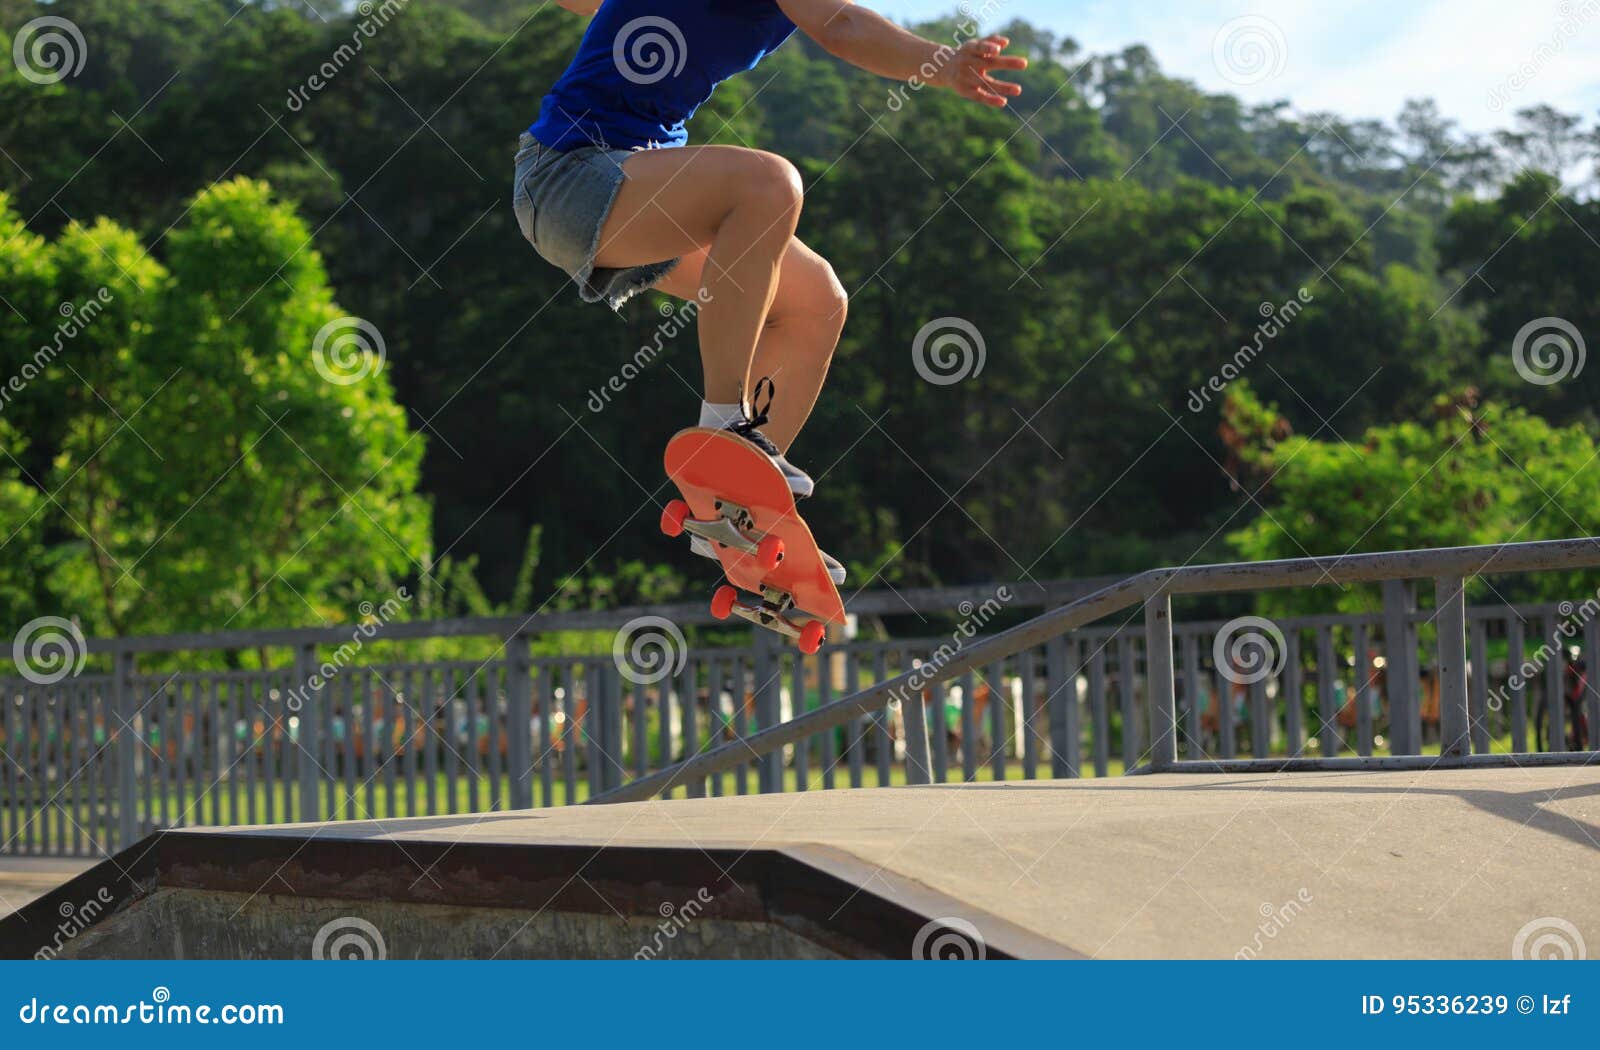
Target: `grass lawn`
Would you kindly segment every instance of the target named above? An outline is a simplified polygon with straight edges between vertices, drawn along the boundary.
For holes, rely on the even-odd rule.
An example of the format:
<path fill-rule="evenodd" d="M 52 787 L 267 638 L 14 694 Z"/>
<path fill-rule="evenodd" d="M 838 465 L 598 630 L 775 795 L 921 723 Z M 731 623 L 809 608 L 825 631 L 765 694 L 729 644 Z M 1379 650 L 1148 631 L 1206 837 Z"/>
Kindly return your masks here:
<path fill-rule="evenodd" d="M 509 777 L 461 777 L 449 782 L 443 773 L 433 777 L 431 801 L 426 776 L 418 775 L 410 786 L 398 771 L 392 786 L 379 777 L 368 787 L 358 781 L 352 793 L 341 780 L 329 796 L 325 786 L 319 817 L 330 820 L 383 820 L 412 816 L 509 810 L 510 786 Z M 42 815 L 37 812 L 38 798 L 0 798 L 0 854 L 62 853 L 81 849 L 95 855 L 115 840 L 116 811 L 97 784 L 92 799 L 83 784 L 74 784 Z M 297 823 L 300 819 L 298 784 L 271 784 L 226 781 L 207 791 L 173 789 L 140 796 L 137 803 L 149 827 Z M 578 781 L 571 792 L 557 770 L 548 795 L 537 771 L 532 782 L 535 807 L 581 803 L 591 795 L 585 771 L 580 769 Z M 707 784 L 707 795 L 739 793 L 737 775 L 729 772 Z M 826 790 L 826 780 L 814 757 L 806 779 L 806 790 Z M 852 787 L 849 764 L 841 761 L 833 770 L 832 787 Z M 862 787 L 881 787 L 876 764 L 863 764 Z M 1023 780 L 1022 762 L 1008 762 L 1005 780 Z M 892 765 L 888 785 L 905 786 L 904 768 Z M 785 769 L 785 791 L 800 790 L 797 771 Z M 745 791 L 754 794 L 758 782 L 752 767 L 745 775 Z M 975 781 L 993 781 L 993 771 L 986 765 L 978 769 Z M 958 762 L 948 773 L 949 783 L 962 778 Z M 1109 774 L 1121 775 L 1121 761 L 1112 761 Z M 1049 776 L 1048 763 L 1040 763 L 1039 775 Z M 686 798 L 685 789 L 677 789 L 671 797 Z"/>

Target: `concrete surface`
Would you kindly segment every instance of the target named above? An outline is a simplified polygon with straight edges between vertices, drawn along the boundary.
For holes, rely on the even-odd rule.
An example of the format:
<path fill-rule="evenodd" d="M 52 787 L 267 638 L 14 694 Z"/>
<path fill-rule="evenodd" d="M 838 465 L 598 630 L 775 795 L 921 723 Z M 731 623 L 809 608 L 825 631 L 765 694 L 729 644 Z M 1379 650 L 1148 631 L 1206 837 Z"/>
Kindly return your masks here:
<path fill-rule="evenodd" d="M 776 850 L 843 875 L 865 888 L 912 884 L 931 890 L 930 899 L 968 906 L 981 935 L 984 921 L 1001 920 L 1072 952 L 1094 957 L 1508 958 L 1522 930 L 1561 919 L 1600 952 L 1600 767 L 1263 775 L 1167 775 L 1104 780 L 976 784 L 674 801 L 480 815 L 253 829 L 258 835 L 409 842 Z"/>
<path fill-rule="evenodd" d="M 94 865 L 89 860 L 22 857 L 0 857 L 0 920 L 5 918 L 39 897 L 63 884 Z"/>

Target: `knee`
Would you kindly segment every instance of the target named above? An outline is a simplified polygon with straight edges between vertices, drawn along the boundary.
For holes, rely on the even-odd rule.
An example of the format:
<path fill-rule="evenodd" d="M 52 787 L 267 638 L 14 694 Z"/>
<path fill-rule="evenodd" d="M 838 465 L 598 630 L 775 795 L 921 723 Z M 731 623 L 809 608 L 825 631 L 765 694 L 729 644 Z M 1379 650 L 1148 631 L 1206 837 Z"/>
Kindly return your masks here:
<path fill-rule="evenodd" d="M 815 333 L 821 338 L 808 341 L 830 355 L 844 326 L 848 307 L 848 294 L 830 264 L 825 260 L 811 256 L 804 265 L 785 270 L 784 283 L 765 322 L 769 328 L 794 327 Z"/>
<path fill-rule="evenodd" d="M 746 203 L 766 211 L 776 220 L 787 217 L 797 221 L 803 203 L 804 189 L 800 174 L 795 166 L 785 158 L 769 153 L 757 152 L 752 157 L 749 174 L 742 187 L 742 197 Z"/>
<path fill-rule="evenodd" d="M 848 294 L 831 265 L 826 260 L 821 260 L 817 284 L 815 305 L 820 318 L 833 329 L 836 336 L 843 329 L 848 311 Z"/>

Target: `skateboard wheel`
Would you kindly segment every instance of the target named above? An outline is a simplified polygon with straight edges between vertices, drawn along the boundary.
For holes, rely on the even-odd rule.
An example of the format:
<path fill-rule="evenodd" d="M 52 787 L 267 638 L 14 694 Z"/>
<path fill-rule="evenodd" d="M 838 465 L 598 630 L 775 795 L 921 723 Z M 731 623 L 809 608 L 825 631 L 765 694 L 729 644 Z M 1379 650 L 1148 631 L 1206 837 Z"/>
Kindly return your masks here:
<path fill-rule="evenodd" d="M 782 538 L 777 536 L 767 536 L 760 541 L 756 553 L 757 563 L 762 572 L 769 572 L 776 568 L 783 556 L 785 548 Z"/>
<path fill-rule="evenodd" d="M 660 521 L 661 532 L 670 537 L 676 537 L 682 534 L 684 530 L 684 524 L 690 514 L 690 508 L 684 500 L 672 500 L 663 510 Z"/>
<path fill-rule="evenodd" d="M 717 588 L 712 597 L 710 609 L 712 615 L 718 620 L 725 620 L 731 615 L 737 596 L 735 587 L 724 585 Z"/>
<path fill-rule="evenodd" d="M 798 646 L 802 653 L 809 655 L 817 652 L 820 648 L 824 639 L 826 630 L 825 624 L 821 621 L 812 620 L 806 623 L 801 629 L 798 641 Z"/>

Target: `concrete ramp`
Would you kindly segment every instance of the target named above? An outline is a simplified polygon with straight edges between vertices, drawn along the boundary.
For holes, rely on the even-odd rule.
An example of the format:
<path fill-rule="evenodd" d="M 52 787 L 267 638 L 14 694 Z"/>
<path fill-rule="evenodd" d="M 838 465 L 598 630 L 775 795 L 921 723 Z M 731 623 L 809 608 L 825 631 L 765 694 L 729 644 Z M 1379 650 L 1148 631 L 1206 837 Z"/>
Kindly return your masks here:
<path fill-rule="evenodd" d="M 98 915 L 51 950 L 62 957 L 271 958 L 377 953 L 393 958 L 832 958 L 953 954 L 1039 958 L 1507 958 L 1536 944 L 1600 945 L 1600 768 L 1251 775 L 1164 775 L 1107 780 L 977 784 L 706 799 L 385 821 L 166 832 L 93 869 L 0 924 L 0 952 L 33 957 L 69 907 L 111 896 Z"/>

